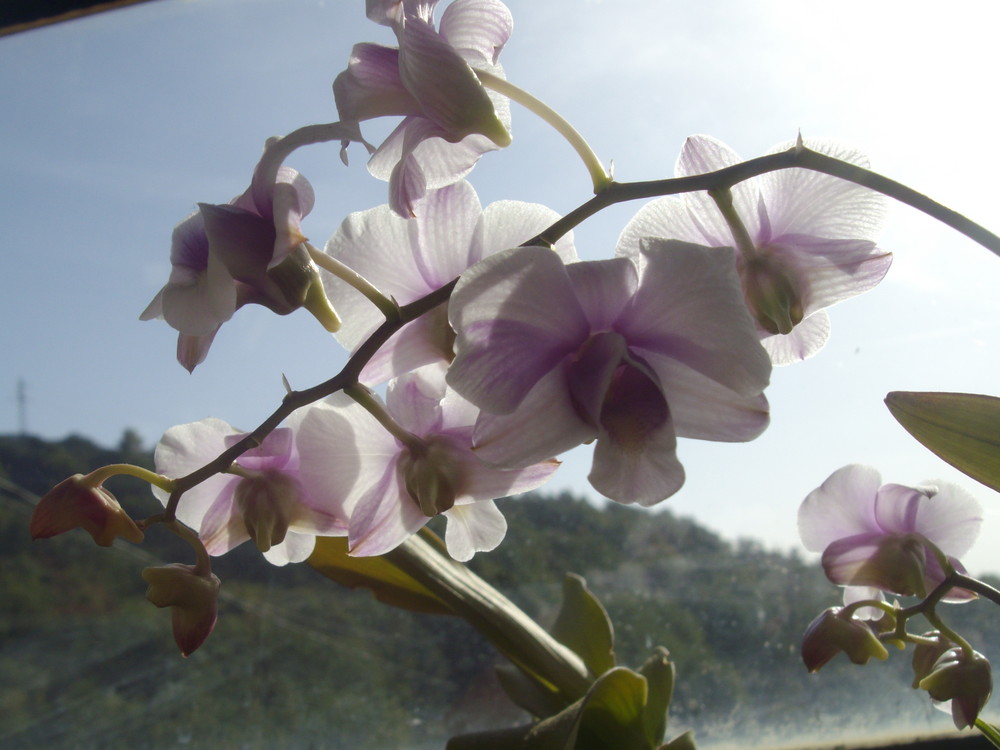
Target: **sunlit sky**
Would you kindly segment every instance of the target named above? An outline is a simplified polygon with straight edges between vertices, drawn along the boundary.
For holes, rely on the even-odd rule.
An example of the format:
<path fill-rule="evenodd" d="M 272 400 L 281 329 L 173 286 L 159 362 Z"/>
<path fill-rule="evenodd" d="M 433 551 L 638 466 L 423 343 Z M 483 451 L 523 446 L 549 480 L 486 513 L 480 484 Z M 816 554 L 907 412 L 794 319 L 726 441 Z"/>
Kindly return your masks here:
<path fill-rule="evenodd" d="M 137 317 L 168 276 L 170 230 L 200 202 L 224 202 L 244 190 L 265 138 L 336 117 L 330 86 L 355 41 L 392 42 L 391 32 L 366 20 L 362 0 L 158 0 L 0 39 L 0 216 L 5 264 L 0 279 L 0 433 L 19 431 L 18 382 L 25 382 L 27 431 L 49 439 L 79 433 L 111 445 L 131 426 L 151 445 L 171 425 L 214 415 L 248 430 L 270 413 L 282 395 L 282 373 L 298 388 L 313 385 L 340 369 L 344 352 L 306 313 L 279 318 L 261 309 L 242 309 L 220 334 L 207 361 L 191 376 L 174 361 L 175 333 L 160 321 L 140 322 Z M 874 167 L 999 231 L 995 46 L 1000 9 L 993 1 L 952 4 L 895 0 L 816 3 L 799 0 L 688 2 L 669 0 L 508 0 L 515 18 L 515 34 L 501 57 L 510 80 L 540 97 L 573 122 L 622 181 L 668 177 L 686 135 L 713 134 L 749 158 L 801 133 L 841 139 L 869 153 Z M 894 208 L 881 245 L 895 253 L 894 266 L 879 289 L 832 309 L 832 342 L 811 361 L 775 371 L 770 390 L 772 425 L 758 441 L 740 446 L 681 441 L 688 485 L 663 505 L 703 522 L 731 539 L 749 535 L 776 549 L 796 546 L 795 513 L 802 498 L 837 468 L 852 461 L 874 464 L 887 482 L 916 483 L 935 477 L 959 482 L 979 497 L 986 511 L 985 535 L 966 561 L 972 571 L 1000 570 L 1000 497 L 959 474 L 914 442 L 887 413 L 881 401 L 890 390 L 937 390 L 997 393 L 1000 261 L 962 236 L 903 206 Z M 587 174 L 560 137 L 515 104 L 513 146 L 485 157 L 470 177 L 484 204 L 504 198 L 538 201 L 564 213 L 589 197 Z M 385 202 L 385 185 L 367 176 L 360 149 L 346 169 L 332 144 L 303 150 L 288 161 L 312 181 L 318 202 L 304 229 L 321 246 L 348 212 Z M 618 207 L 581 225 L 575 239 L 582 258 L 607 258 L 635 206 Z M 550 487 L 588 494 L 589 448 L 570 454 Z"/>

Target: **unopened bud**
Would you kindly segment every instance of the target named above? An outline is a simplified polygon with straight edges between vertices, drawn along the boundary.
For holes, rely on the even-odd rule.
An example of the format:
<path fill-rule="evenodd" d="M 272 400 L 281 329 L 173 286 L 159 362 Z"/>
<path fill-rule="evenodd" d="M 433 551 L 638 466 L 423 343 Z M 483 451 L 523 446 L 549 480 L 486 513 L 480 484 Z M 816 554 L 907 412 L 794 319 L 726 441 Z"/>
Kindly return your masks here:
<path fill-rule="evenodd" d="M 78 527 L 87 531 L 99 546 L 111 546 L 115 538 L 120 536 L 134 543 L 140 543 L 144 537 L 143 533 L 110 492 L 99 484 L 95 486 L 83 474 L 76 474 L 62 482 L 43 496 L 34 510 L 30 524 L 30 532 L 33 539 L 45 538 L 57 535 Z"/>
<path fill-rule="evenodd" d="M 919 682 L 919 688 L 926 690 L 934 702 L 940 703 L 942 708 L 950 708 L 953 721 L 958 729 L 973 726 L 980 712 L 989 699 L 992 689 L 991 667 L 987 659 L 977 652 L 969 653 L 958 647 L 949 650 L 940 656 L 929 674 Z"/>
<path fill-rule="evenodd" d="M 872 657 L 882 660 L 888 659 L 888 652 L 867 623 L 849 616 L 844 617 L 842 608 L 833 607 L 826 610 L 817 617 L 807 628 L 803 638 L 801 650 L 803 661 L 809 672 L 816 672 L 832 659 L 837 653 L 842 652 L 855 664 L 866 664 Z"/>
<path fill-rule="evenodd" d="M 218 577 L 210 573 L 202 576 L 193 565 L 171 564 L 166 566 L 145 568 L 141 575 L 149 585 L 145 598 L 158 607 L 171 607 L 174 640 L 185 658 L 195 651 L 207 638 L 214 628 L 217 618 L 217 603 L 220 586 Z"/>

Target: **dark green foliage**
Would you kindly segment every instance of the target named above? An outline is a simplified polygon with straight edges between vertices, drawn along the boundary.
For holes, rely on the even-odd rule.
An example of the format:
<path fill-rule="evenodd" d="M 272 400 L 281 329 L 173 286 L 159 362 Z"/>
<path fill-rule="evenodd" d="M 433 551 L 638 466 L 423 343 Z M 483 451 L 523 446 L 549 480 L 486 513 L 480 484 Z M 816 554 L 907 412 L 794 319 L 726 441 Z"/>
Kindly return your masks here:
<path fill-rule="evenodd" d="M 33 543 L 26 532 L 31 508 L 18 486 L 39 495 L 69 475 L 126 458 L 75 436 L 54 444 L 26 437 L 0 437 L 0 475 L 16 486 L 0 493 L 0 747 L 7 748 L 275 748 L 441 748 L 449 735 L 526 723 L 529 717 L 507 703 L 493 675 L 496 652 L 459 618 L 412 614 L 377 603 L 368 592 L 345 590 L 303 565 L 275 568 L 246 544 L 213 563 L 223 582 L 219 624 L 207 643 L 188 660 L 181 659 L 170 637 L 169 615 L 145 602 L 141 568 L 171 562 L 192 562 L 190 548 L 155 526 L 143 544 L 98 548 L 82 530 Z M 859 668 L 837 658 L 818 675 L 808 675 L 798 659 L 799 637 L 811 618 L 839 597 L 817 568 L 797 556 L 770 552 L 749 541 L 733 545 L 687 519 L 614 505 L 604 508 L 565 494 L 505 500 L 500 504 L 511 530 L 497 551 L 478 555 L 470 566 L 549 627 L 556 618 L 566 571 L 581 574 L 612 616 L 617 663 L 637 670 L 661 644 L 668 649 L 677 671 L 669 737 L 695 725 L 700 747 L 717 737 L 757 735 L 795 720 L 808 734 L 810 723 L 839 710 L 870 717 L 932 715 L 926 696 L 909 690 L 909 654 L 894 652 L 888 663 Z M 993 607 L 972 603 L 941 612 L 989 656 L 1000 653 Z M 153 513 L 160 507 L 142 482 L 115 478 L 107 485 L 136 517 Z M 151 463 L 134 434 L 120 442 L 132 463 Z M 938 730 L 948 729 L 947 718 L 934 714 Z"/>

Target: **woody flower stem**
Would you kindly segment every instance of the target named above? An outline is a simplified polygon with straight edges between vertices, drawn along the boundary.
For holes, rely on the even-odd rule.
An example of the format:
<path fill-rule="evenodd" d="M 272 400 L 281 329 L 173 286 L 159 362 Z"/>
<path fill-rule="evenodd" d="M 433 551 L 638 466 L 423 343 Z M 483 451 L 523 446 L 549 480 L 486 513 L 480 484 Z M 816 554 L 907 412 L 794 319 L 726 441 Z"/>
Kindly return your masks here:
<path fill-rule="evenodd" d="M 798 167 L 825 173 L 875 190 L 928 214 L 1000 256 L 1000 238 L 980 225 L 905 185 L 865 169 L 796 144 L 786 151 L 749 160 L 711 173 L 646 182 L 619 183 L 611 181 L 592 198 L 569 213 L 523 245 L 551 245 L 586 219 L 611 205 L 627 201 L 701 190 L 723 191 L 747 179 L 778 170 Z M 352 356 L 341 372 L 326 381 L 306 390 L 289 392 L 276 411 L 241 441 L 195 472 L 175 480 L 165 511 L 156 521 L 173 519 L 181 494 L 214 474 L 226 471 L 237 458 L 260 442 L 296 409 L 326 397 L 356 383 L 362 368 L 380 347 L 401 327 L 448 300 L 456 283 L 456 279 L 424 297 L 400 308 L 398 317 L 386 320 Z M 300 133 L 282 144 L 285 148 L 343 137 L 340 122 Z"/>
<path fill-rule="evenodd" d="M 428 588 L 493 643 L 496 648 L 520 668 L 552 685 L 571 701 L 585 695 L 593 680 L 581 658 L 557 641 L 502 594 L 461 564 L 443 555 L 420 536 L 414 535 L 394 550 L 385 555 L 386 559 Z"/>

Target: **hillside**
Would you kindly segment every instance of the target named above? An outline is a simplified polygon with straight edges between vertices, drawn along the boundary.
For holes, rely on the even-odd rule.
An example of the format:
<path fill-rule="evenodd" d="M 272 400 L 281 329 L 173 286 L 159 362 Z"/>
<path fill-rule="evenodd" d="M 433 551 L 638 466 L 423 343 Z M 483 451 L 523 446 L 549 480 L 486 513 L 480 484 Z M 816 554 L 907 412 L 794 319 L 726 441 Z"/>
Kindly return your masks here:
<path fill-rule="evenodd" d="M 508 725 L 522 719 L 499 693 L 491 669 L 497 658 L 489 645 L 457 618 L 412 614 L 377 603 L 367 592 L 342 589 L 305 566 L 271 567 L 247 544 L 217 561 L 224 592 L 219 625 L 207 643 L 187 661 L 179 657 L 169 634 L 169 617 L 145 602 L 140 570 L 147 565 L 189 560 L 190 552 L 169 535 L 152 530 L 142 547 L 121 543 L 109 550 L 96 547 L 82 531 L 32 544 L 27 533 L 31 493 L 40 494 L 71 473 L 122 460 L 149 463 L 133 439 L 110 451 L 77 436 L 51 443 L 28 437 L 0 437 L 0 589 L 0 746 L 7 748 L 213 748 L 442 747 L 442 737 L 477 728 Z M 837 659 L 818 675 L 807 675 L 798 658 L 798 641 L 808 621 L 839 597 L 817 569 L 794 555 L 773 554 L 749 541 L 731 545 L 703 527 L 665 512 L 652 513 L 616 506 L 600 508 L 566 494 L 502 500 L 510 530 L 499 550 L 475 557 L 473 568 L 545 624 L 555 615 L 563 573 L 581 573 L 605 604 L 615 624 L 619 663 L 639 665 L 656 644 L 668 646 L 680 672 L 671 726 L 696 728 L 703 748 L 731 737 L 769 742 L 791 730 L 814 733 L 843 711 L 861 732 L 888 726 L 890 717 L 918 730 L 946 731 L 950 723 L 921 694 L 909 691 L 908 655 L 862 669 Z M 953 609 L 981 650 L 1000 654 L 993 609 L 981 603 Z M 152 509 L 154 502 L 141 481 L 108 482 L 125 507 Z"/>

